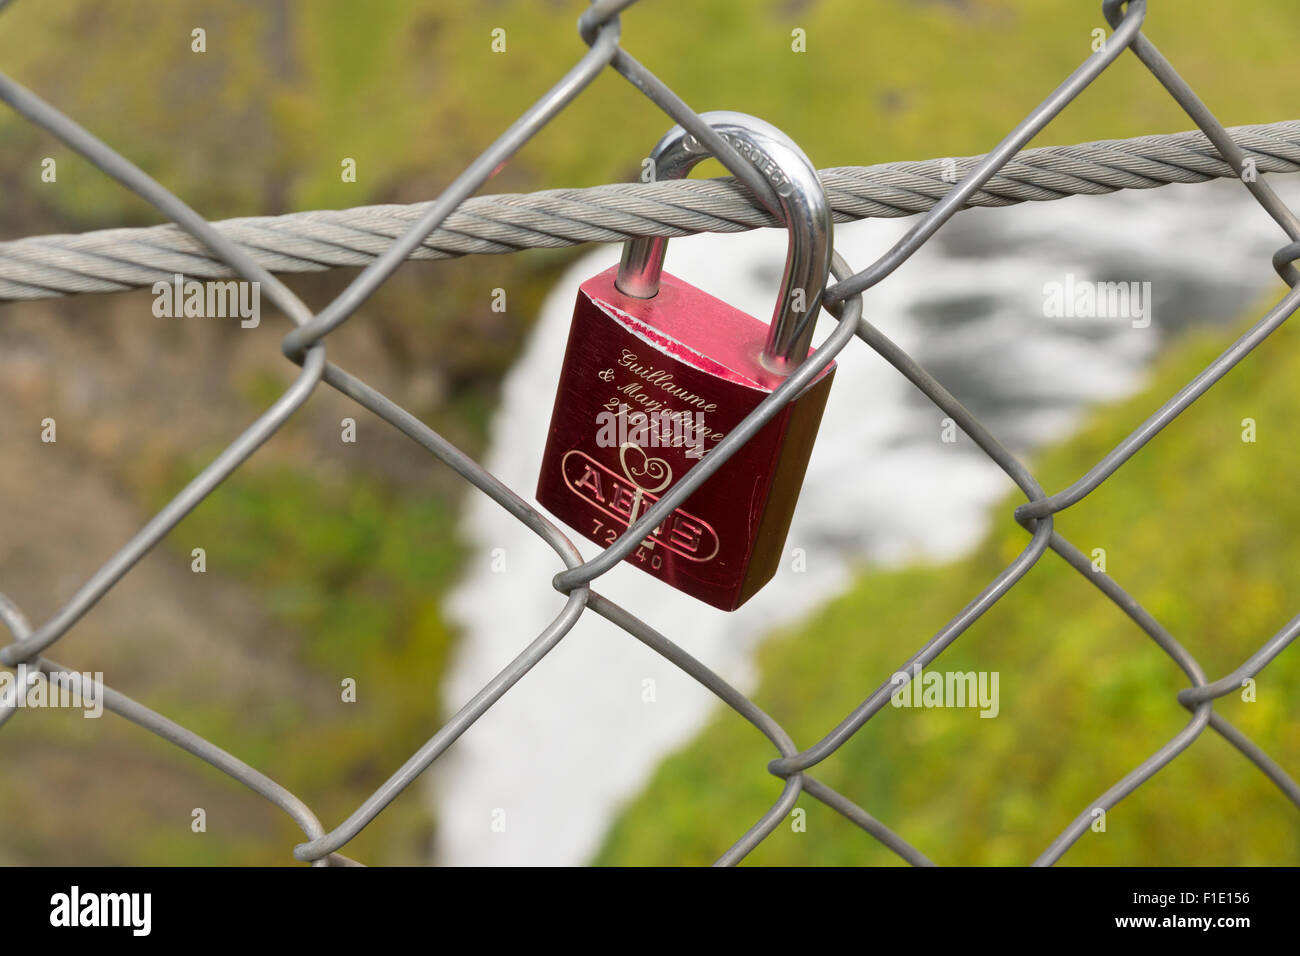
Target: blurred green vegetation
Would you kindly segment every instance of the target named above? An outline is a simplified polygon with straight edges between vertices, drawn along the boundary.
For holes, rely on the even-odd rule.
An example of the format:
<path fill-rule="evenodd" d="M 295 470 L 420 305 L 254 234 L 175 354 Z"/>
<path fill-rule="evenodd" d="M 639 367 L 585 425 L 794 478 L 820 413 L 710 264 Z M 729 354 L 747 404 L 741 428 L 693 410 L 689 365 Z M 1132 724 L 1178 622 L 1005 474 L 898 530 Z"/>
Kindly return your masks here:
<path fill-rule="evenodd" d="M 19 1 L 0 15 L 0 68 L 78 120 L 210 218 L 430 199 L 580 57 L 579 0 L 502 0 L 492 3 L 417 2 L 130 0 Z M 432 477 L 427 488 L 387 480 L 382 456 L 326 479 L 287 453 L 307 434 L 299 416 L 168 540 L 176 561 L 188 561 L 189 540 L 222 541 L 217 567 L 246 584 L 274 620 L 301 637 L 303 671 L 384 681 L 392 696 L 359 704 L 348 720 L 304 727 L 291 699 L 271 724 L 254 724 L 226 706 L 158 688 L 147 702 L 253 763 L 274 755 L 277 779 L 306 798 L 328 826 L 340 820 L 430 734 L 447 706 L 438 689 L 452 635 L 440 603 L 464 555 L 453 526 L 464 488 Z M 761 115 L 791 133 L 820 167 L 975 154 L 988 150 L 1088 54 L 1101 3 L 1072 0 L 871 0 L 647 0 L 623 15 L 623 45 L 697 109 L 730 108 Z M 443 387 L 412 410 L 474 454 L 482 450 L 498 389 L 550 284 L 576 251 L 536 252 L 410 267 L 380 290 L 333 342 L 363 334 L 377 340 L 396 375 L 436 375 Z M 1293 118 L 1294 99 L 1286 83 L 1300 29 L 1289 0 L 1239 6 L 1228 16 L 1211 0 L 1152 5 L 1147 31 L 1227 124 Z M 845 659 L 768 651 L 802 681 L 769 700 L 778 715 L 805 714 L 792 728 L 803 741 L 847 698 L 822 685 L 833 674 L 875 673 L 942 616 L 994 559 L 987 554 L 952 582 L 947 569 L 892 573 L 835 606 L 817 646 L 845 637 Z M 621 78 L 608 72 L 496 174 L 485 193 L 630 181 L 669 121 Z M 0 110 L 0 238 L 158 222 L 158 213 L 28 123 Z M 880 760 L 881 775 L 845 790 L 938 856 L 1020 859 L 1022 819 L 1043 817 L 1042 833 L 1060 828 L 1041 808 L 1074 806 L 1032 790 L 1033 776 L 1061 771 L 1052 784 L 1081 792 L 1127 767 L 1128 752 L 1064 761 L 1049 740 L 1040 753 L 1017 752 L 1035 800 L 1014 804 L 992 779 L 970 781 L 970 814 L 996 796 L 1012 843 L 984 842 L 997 820 L 950 844 L 950 809 L 910 784 L 896 760 Z M 665 772 L 674 792 L 653 826 L 620 829 L 605 859 L 709 858 L 730 840 L 734 823 L 774 793 L 755 753 L 728 741 L 711 763 L 678 757 Z M 1139 63 L 1125 56 L 1046 130 L 1040 142 L 1061 143 L 1186 129 L 1191 124 Z M 116 849 L 120 862 L 286 862 L 284 844 L 299 839 L 286 822 L 282 840 L 192 844 L 134 834 Z M 1011 650 L 1041 632 L 1068 687 L 1079 672 L 1064 660 L 1102 654 L 1091 621 L 1058 621 L 1065 603 L 1030 601 L 1028 588 L 1004 607 L 1033 603 L 1051 617 L 1004 636 Z M 123 480 L 145 509 L 158 507 L 208 459 L 189 450 L 153 449 Z M 422 798 L 412 788 L 347 850 L 375 863 L 404 857 L 395 847 L 424 833 Z M 762 852 L 823 861 L 872 859 L 870 840 L 826 837 L 838 824 L 811 811 L 810 835 Z M 1133 703 L 1122 689 L 1147 678 L 1176 687 L 1167 667 L 1129 633 L 1102 672 L 1120 683 L 1113 718 Z M 238 428 L 284 387 L 273 376 L 239 373 L 246 404 Z M 900 645 L 849 639 L 862 614 L 895 616 Z M 346 272 L 288 280 L 316 307 L 340 290 Z M 972 634 L 950 652 L 949 664 L 974 647 L 999 659 L 1008 695 L 1025 693 L 990 641 Z M 214 787 L 238 786 L 159 742 L 147 740 L 161 759 L 176 759 Z M 943 722 L 973 715 L 907 715 L 914 734 L 944 740 Z M 1264 526 L 1252 538 L 1256 564 L 1282 564 Z M 1185 578 L 1171 575 L 1156 609 L 1178 614 Z M 1025 737 L 1005 717 L 979 730 L 1021 748 Z M 1143 748 L 1180 719 L 1162 694 L 1154 710 L 1168 723 L 1136 741 Z M 701 832 L 699 808 L 716 800 L 716 832 Z M 59 840 L 57 814 L 25 839 Z M 511 311 L 491 313 L 490 291 L 509 289 Z M 45 156 L 58 159 L 58 186 L 39 181 Z M 1161 472 L 1170 495 L 1193 493 L 1175 472 Z M 1225 576 L 1197 582 L 1198 598 L 1230 586 Z M 191 30 L 207 30 L 207 53 L 191 53 Z M 357 159 L 358 182 L 339 179 L 344 157 Z M 491 52 L 490 30 L 507 30 L 507 52 Z M 790 51 L 793 28 L 807 31 L 807 54 Z M 1268 726 L 1265 699 L 1243 718 Z M 854 746 L 872 748 L 881 742 L 874 724 Z M 1250 591 L 1248 604 L 1265 620 L 1266 597 Z M 85 312 L 107 307 L 101 297 L 77 301 Z M 1029 585 L 1046 589 L 1049 571 L 1035 570 Z M 1057 585 L 1083 606 L 1078 583 Z M 1138 526 L 1119 525 L 1125 546 Z M 1266 438 L 1248 454 L 1271 454 Z M 1020 547 L 1012 532 L 997 547 Z M 1043 718 L 1032 734 L 1058 726 Z"/>
<path fill-rule="evenodd" d="M 1019 583 L 926 670 L 1000 672 L 1000 714 L 987 720 L 971 709 L 885 709 L 813 772 L 941 864 L 1027 865 L 1092 801 L 1171 738 L 1190 718 L 1174 697 L 1188 682 L 1177 666 L 1090 582 L 1049 551 Z M 1107 571 L 1199 660 L 1211 681 L 1233 670 L 1294 616 L 1300 585 L 1300 510 L 1292 479 L 1300 465 L 1295 425 L 1300 329 L 1284 326 L 1094 493 L 1056 518 L 1056 528 L 1087 555 L 1104 548 Z M 1029 536 L 1009 517 L 1023 496 L 1010 495 L 996 511 L 999 526 L 971 557 L 946 566 L 864 572 L 847 595 L 765 645 L 760 654 L 761 684 L 754 699 L 805 748 L 820 739 L 980 591 L 1025 547 Z M 1075 865 L 1286 865 L 1300 856 L 1296 807 L 1241 754 L 1209 729 L 1188 750 L 1108 813 L 1106 833 L 1086 833 L 1063 859 Z M 730 711 L 719 714 L 694 744 L 668 759 L 615 825 L 598 860 L 604 864 L 706 863 L 718 857 L 774 802 L 781 786 L 764 768 L 778 754 L 756 730 Z M 1033 471 L 1049 494 L 1072 483 L 1223 349 L 1228 336 L 1220 331 L 1201 334 L 1160 363 L 1144 393 L 1097 414 L 1086 428 L 1035 463 Z M 1259 675 L 1255 703 L 1229 693 L 1216 708 L 1294 776 L 1300 766 L 1300 724 L 1294 713 L 1300 690 L 1300 655 L 1290 648 Z M 755 864 L 894 864 L 899 859 L 842 817 L 804 794 L 806 833 L 783 823 L 748 859 Z M 1243 419 L 1256 421 L 1257 442 L 1243 442 Z"/>
<path fill-rule="evenodd" d="M 248 581 L 272 618 L 308 637 L 303 646 L 303 668 L 357 681 L 356 701 L 309 719 L 287 693 L 270 724 L 261 713 L 255 723 L 220 700 L 194 700 L 193 693 L 164 694 L 156 708 L 183 725 L 198 729 L 257 768 L 275 767 L 275 779 L 290 782 L 296 792 L 312 794 L 311 807 L 326 821 L 342 821 L 377 783 L 403 763 L 434 730 L 442 678 L 453 637 L 442 615 L 440 598 L 459 572 L 464 555 L 455 538 L 455 511 L 437 493 L 396 495 L 360 477 L 321 479 L 291 468 L 250 463 L 188 516 L 169 539 L 173 542 L 209 541 L 223 572 Z M 389 810 L 380 834 L 363 833 L 349 850 L 367 859 L 418 860 L 422 847 L 414 843 L 403 852 L 391 846 L 394 831 L 415 838 L 427 828 L 418 787 L 414 795 Z M 283 845 L 227 846 L 215 841 L 190 841 L 183 851 L 197 854 L 194 863 L 284 862 Z M 195 455 L 193 468 L 179 469 L 158 487 L 177 488 L 211 456 Z M 167 839 L 141 848 L 141 860 L 173 859 Z M 300 840 L 291 821 L 279 820 L 285 842 Z"/>
<path fill-rule="evenodd" d="M 0 53 L 4 68 L 116 146 L 208 216 L 223 216 L 430 198 L 564 72 L 585 50 L 574 29 L 579 0 L 503 0 L 488 4 L 372 0 L 362 8 L 346 0 L 211 3 L 77 0 L 40 4 L 20 1 L 6 11 Z M 697 0 L 691 3 L 649 0 L 623 14 L 623 45 L 698 109 L 731 108 L 767 117 L 791 133 L 821 167 L 983 153 L 1091 52 L 1092 29 L 1105 26 L 1099 2 L 984 0 Z M 1268 122 L 1293 115 L 1294 100 L 1284 82 L 1300 27 L 1287 0 L 1239 5 L 1228 18 L 1212 0 L 1182 0 L 1178 5 L 1153 3 L 1145 29 L 1226 124 Z M 641 159 L 669 122 L 621 78 L 608 71 L 506 165 L 486 191 L 587 185 L 636 177 Z M 41 133 L 5 113 L 0 128 L 11 182 L 69 223 L 112 225 L 156 217 L 143 204 Z M 1044 132 L 1042 141 L 1059 143 L 1187 129 L 1190 121 L 1134 57 L 1121 58 Z M 39 156 L 61 158 L 58 189 L 39 182 Z M 342 183 L 338 171 L 343 156 L 358 160 L 358 183 Z M 207 29 L 207 53 L 190 52 L 190 31 Z M 791 52 L 791 29 L 807 31 L 807 53 Z M 490 30 L 506 29 L 506 53 L 491 52 Z"/>

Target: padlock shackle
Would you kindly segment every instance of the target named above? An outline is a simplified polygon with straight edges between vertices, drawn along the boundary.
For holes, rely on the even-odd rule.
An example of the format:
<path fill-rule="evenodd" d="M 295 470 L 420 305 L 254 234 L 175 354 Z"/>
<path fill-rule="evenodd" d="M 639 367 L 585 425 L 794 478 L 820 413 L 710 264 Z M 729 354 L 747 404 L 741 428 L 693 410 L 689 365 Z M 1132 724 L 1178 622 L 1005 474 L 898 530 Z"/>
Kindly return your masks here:
<path fill-rule="evenodd" d="M 776 191 L 789 242 L 780 290 L 763 355 L 764 364 L 779 374 L 787 374 L 808 356 L 831 258 L 833 225 L 829 202 L 810 160 L 786 134 L 759 118 L 733 111 L 710 111 L 700 117 L 765 176 Z M 668 241 L 663 237 L 639 237 L 625 243 L 615 285 L 627 296 L 648 300 L 658 293 Z M 711 155 L 703 145 L 680 126 L 674 126 L 656 145 L 651 154 L 657 180 L 684 179 L 697 164 Z"/>

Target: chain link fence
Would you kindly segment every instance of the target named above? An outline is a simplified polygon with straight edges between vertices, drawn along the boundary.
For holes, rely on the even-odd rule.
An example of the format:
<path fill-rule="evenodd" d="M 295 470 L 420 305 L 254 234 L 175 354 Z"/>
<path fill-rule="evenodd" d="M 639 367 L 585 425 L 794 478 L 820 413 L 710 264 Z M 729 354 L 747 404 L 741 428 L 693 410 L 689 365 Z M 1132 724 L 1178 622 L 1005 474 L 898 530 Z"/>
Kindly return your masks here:
<path fill-rule="evenodd" d="M 69 686 L 78 674 L 44 656 L 134 565 L 296 413 L 323 382 L 376 414 L 516 517 L 554 550 L 561 568 L 552 583 L 567 599 L 562 610 L 534 639 L 345 820 L 328 832 L 303 800 L 210 741 L 108 687 L 102 688 L 103 705 L 232 776 L 289 814 L 308 838 L 293 849 L 294 858 L 318 865 L 351 865 L 339 851 L 560 641 L 588 610 L 610 621 L 693 677 L 770 740 L 777 754 L 768 767 L 784 783 L 774 803 L 717 861 L 737 864 L 779 825 L 804 791 L 838 812 L 911 864 L 929 865 L 925 855 L 851 799 L 820 782 L 813 771 L 878 713 L 901 687 L 891 678 L 928 666 L 1051 550 L 1077 570 L 1116 605 L 1171 658 L 1191 682 L 1176 699 L 1192 716 L 1180 732 L 1078 814 L 1034 863 L 1054 864 L 1087 829 L 1098 810 L 1107 811 L 1194 743 L 1208 726 L 1224 737 L 1300 807 L 1300 786 L 1259 747 L 1214 711 L 1214 702 L 1256 675 L 1300 634 L 1299 614 L 1232 672 L 1211 681 L 1193 656 L 1118 583 L 1055 530 L 1053 517 L 1093 492 L 1300 307 L 1300 220 L 1254 172 L 1255 164 L 1142 32 L 1148 0 L 1103 0 L 1103 12 L 1112 29 L 1095 51 L 995 147 L 944 191 L 896 244 L 867 268 L 856 271 L 836 255 L 823 304 L 839 322 L 827 340 L 735 430 L 610 546 L 587 562 L 562 532 L 525 500 L 400 406 L 326 358 L 326 341 L 505 161 L 570 103 L 606 68 L 612 68 L 708 148 L 769 212 L 777 207 L 768 181 L 621 44 L 620 13 L 637 0 L 595 0 L 579 20 L 579 32 L 589 49 L 566 74 L 469 166 L 325 308 L 315 314 L 243 247 L 77 123 L 6 77 L 0 76 L 0 99 L 151 203 L 241 278 L 256 283 L 296 326 L 283 340 L 282 352 L 302 369 L 294 383 L 113 556 L 48 620 L 33 628 L 16 605 L 0 597 L 0 616 L 14 640 L 0 650 L 0 663 L 41 671 L 53 686 Z M 861 295 L 894 272 L 959 210 L 973 203 L 1036 134 L 1127 50 L 1138 58 L 1174 98 L 1286 236 L 1272 263 L 1291 289 L 1265 316 L 1076 482 L 1053 494 L 932 376 L 864 318 Z M 802 750 L 770 715 L 636 615 L 596 593 L 593 582 L 630 554 L 653 529 L 856 338 L 875 351 L 959 426 L 1018 486 L 1027 499 L 1014 513 L 1029 537 L 1023 552 L 821 740 Z M 15 715 L 18 703 L 12 694 L 0 702 L 0 725 Z"/>

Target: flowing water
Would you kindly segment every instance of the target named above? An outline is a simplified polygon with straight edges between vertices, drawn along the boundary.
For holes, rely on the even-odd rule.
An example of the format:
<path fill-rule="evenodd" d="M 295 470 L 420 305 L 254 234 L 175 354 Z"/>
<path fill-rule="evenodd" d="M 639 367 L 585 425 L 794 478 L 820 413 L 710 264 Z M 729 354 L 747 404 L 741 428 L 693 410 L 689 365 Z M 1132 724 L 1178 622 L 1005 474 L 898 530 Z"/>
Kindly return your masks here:
<path fill-rule="evenodd" d="M 1009 447 L 1022 455 L 1069 434 L 1089 406 L 1131 394 L 1172 332 L 1188 324 L 1234 320 L 1281 287 L 1268 261 L 1284 237 L 1239 184 L 1224 182 L 961 213 L 901 269 L 865 296 L 866 316 L 931 371 Z M 989 528 L 990 506 L 1014 489 L 1008 479 L 964 437 L 944 442 L 944 415 L 863 344 L 855 340 L 843 354 L 786 547 L 804 549 L 804 571 L 788 559 L 769 585 L 738 612 L 727 614 L 695 602 L 625 563 L 597 581 L 596 589 L 643 618 L 745 692 L 755 687 L 754 650 L 774 627 L 805 615 L 846 587 L 854 568 L 953 558 L 970 549 Z M 438 863 L 575 865 L 590 861 L 621 804 L 637 794 L 663 756 L 687 743 L 720 706 L 708 691 L 592 612 L 440 760 L 428 777 L 438 819 L 435 859 Z M 551 549 L 484 496 L 472 494 L 462 530 L 476 552 L 449 605 L 464 634 L 444 688 L 446 700 L 458 707 L 529 643 L 565 603 L 549 582 L 561 566 Z M 505 382 L 484 465 L 529 499 L 535 485 L 577 285 L 618 260 L 617 247 L 603 247 L 580 260 L 554 289 L 525 350 Z M 691 237 L 670 243 L 667 270 L 766 320 L 785 252 L 783 232 L 763 230 L 740 235 Z M 1089 318 L 1045 316 L 1048 283 L 1150 281 L 1150 317 Z M 884 220 L 836 226 L 836 247 L 854 268 L 862 268 L 900 237 L 912 220 Z M 1276 183 L 1295 207 L 1300 183 Z M 864 696 L 888 674 L 862 674 Z M 596 547 L 572 534 L 585 556 Z M 753 823 L 737 819 L 737 838 Z"/>

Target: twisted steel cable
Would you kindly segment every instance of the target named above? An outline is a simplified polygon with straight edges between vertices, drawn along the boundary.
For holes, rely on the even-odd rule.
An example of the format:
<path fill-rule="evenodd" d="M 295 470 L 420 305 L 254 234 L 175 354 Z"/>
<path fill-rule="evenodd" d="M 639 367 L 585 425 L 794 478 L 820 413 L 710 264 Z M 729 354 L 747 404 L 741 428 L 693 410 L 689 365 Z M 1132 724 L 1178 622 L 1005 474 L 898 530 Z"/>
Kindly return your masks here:
<path fill-rule="evenodd" d="M 619 184 L 469 198 L 411 253 L 411 259 L 441 259 L 473 254 L 501 254 L 529 248 L 556 248 L 591 242 L 616 243 L 641 235 L 674 237 L 702 232 L 737 232 L 776 224 L 772 215 L 732 178 Z M 201 279 L 230 277 L 234 270 L 175 224 L 26 238 L 0 244 L 0 301 L 36 299 L 83 293 L 122 291 L 183 275 Z M 1187 132 L 1026 150 L 971 196 L 966 206 L 993 207 L 1238 176 L 1202 132 Z M 215 223 L 215 228 L 269 272 L 294 273 L 370 264 L 430 208 L 428 202 L 233 219 Z M 966 157 L 827 169 L 820 172 L 837 222 L 906 216 L 927 211 L 986 157 Z M 1260 174 L 1300 171 L 1300 120 L 1232 128 L 1229 132 Z"/>

